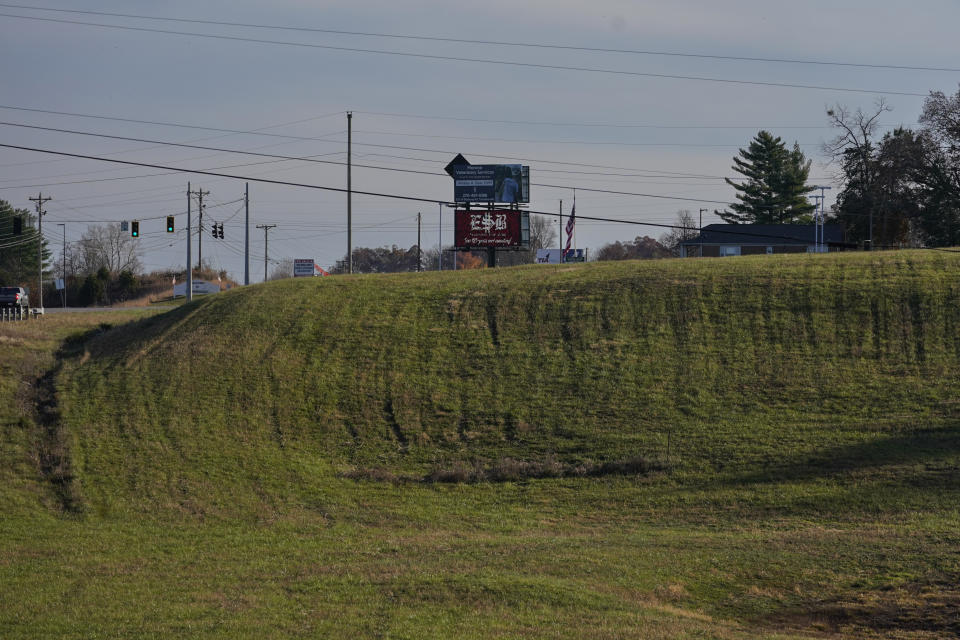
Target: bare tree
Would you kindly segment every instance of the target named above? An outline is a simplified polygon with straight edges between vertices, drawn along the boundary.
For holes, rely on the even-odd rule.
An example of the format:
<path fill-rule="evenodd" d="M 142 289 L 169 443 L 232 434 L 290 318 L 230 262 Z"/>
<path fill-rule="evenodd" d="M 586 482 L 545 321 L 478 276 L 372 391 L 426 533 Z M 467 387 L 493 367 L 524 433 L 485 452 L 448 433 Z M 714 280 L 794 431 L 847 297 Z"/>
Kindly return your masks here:
<path fill-rule="evenodd" d="M 840 169 L 837 176 L 846 188 L 852 183 L 857 183 L 858 190 L 865 194 L 873 194 L 876 177 L 876 163 L 872 161 L 876 145 L 874 139 L 883 114 L 892 110 L 881 97 L 876 102 L 873 110 L 866 112 L 859 108 L 854 112 L 845 106 L 839 104 L 827 110 L 827 115 L 833 128 L 838 130 L 838 135 L 824 145 L 823 150 Z M 868 236 L 871 245 L 873 237 L 873 219 L 874 209 L 883 204 L 878 202 L 868 206 L 869 225 Z"/>
<path fill-rule="evenodd" d="M 126 270 L 132 273 L 139 273 L 142 269 L 137 242 L 127 232 L 122 231 L 119 222 L 105 225 L 90 225 L 77 243 L 72 243 L 67 251 L 67 262 L 73 275 L 77 276 L 94 274 L 102 268 L 114 275 Z"/>
<path fill-rule="evenodd" d="M 498 252 L 498 264 L 502 266 L 511 266 L 534 263 L 538 249 L 550 248 L 556 241 L 557 235 L 556 225 L 547 216 L 535 215 L 529 215 L 529 240 L 530 246 L 529 251 Z"/>
<path fill-rule="evenodd" d="M 660 237 L 660 243 L 667 248 L 674 257 L 679 257 L 681 254 L 681 243 L 698 237 L 698 223 L 690 210 L 682 209 L 677 212 L 674 223 L 675 227 Z"/>
<path fill-rule="evenodd" d="M 547 216 L 534 215 L 530 215 L 530 244 L 531 252 L 535 255 L 537 249 L 551 248 L 557 239 L 556 225 Z"/>
<path fill-rule="evenodd" d="M 944 164 L 947 168 L 946 172 L 952 180 L 952 187 L 955 193 L 960 194 L 960 89 L 957 94 L 950 97 L 939 91 L 932 92 L 925 102 L 919 121 L 939 145 L 944 156 Z"/>
<path fill-rule="evenodd" d="M 283 258 L 275 263 L 269 274 L 268 280 L 277 280 L 294 277 L 294 260 L 290 258 Z"/>

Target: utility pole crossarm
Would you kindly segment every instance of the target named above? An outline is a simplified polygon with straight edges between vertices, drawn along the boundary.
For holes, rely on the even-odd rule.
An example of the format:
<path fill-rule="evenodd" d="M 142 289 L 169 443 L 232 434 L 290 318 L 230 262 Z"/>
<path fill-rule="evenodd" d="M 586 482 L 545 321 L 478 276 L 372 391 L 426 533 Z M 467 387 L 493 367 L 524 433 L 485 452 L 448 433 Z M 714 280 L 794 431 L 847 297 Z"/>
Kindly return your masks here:
<path fill-rule="evenodd" d="M 39 282 L 38 293 L 39 307 L 41 314 L 43 311 L 43 265 L 42 216 L 46 213 L 43 209 L 43 204 L 53 199 L 49 197 L 44 198 L 41 191 L 36 198 L 29 198 L 29 200 L 35 202 L 37 212 L 38 232 L 38 251 L 39 273 L 38 284 Z"/>
<path fill-rule="evenodd" d="M 263 224 L 265 225 L 256 225 L 257 228 L 264 230 L 265 240 L 264 263 L 264 282 L 268 281 L 267 280 L 268 256 L 268 234 L 269 230 L 276 227 L 278 225 L 274 224 L 269 225 Z"/>

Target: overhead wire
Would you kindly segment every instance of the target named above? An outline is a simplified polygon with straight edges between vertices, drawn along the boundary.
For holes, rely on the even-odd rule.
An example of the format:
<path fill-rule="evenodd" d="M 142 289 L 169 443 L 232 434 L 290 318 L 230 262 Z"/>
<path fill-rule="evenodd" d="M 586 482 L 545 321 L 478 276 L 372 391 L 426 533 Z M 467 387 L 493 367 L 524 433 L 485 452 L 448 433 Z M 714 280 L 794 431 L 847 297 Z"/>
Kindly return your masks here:
<path fill-rule="evenodd" d="M 274 180 L 263 178 L 241 176 L 178 168 L 148 163 L 143 163 L 68 152 L 41 149 L 0 143 L 0 147 L 100 161 L 171 170 L 241 180 L 343 193 L 349 191 L 344 188 Z M 430 198 L 378 192 L 351 190 L 353 194 L 443 205 L 456 208 L 456 203 L 451 203 L 443 199 Z M 698 230 L 694 227 L 582 215 L 578 215 L 577 220 L 620 223 L 671 229 Z M 728 204 L 722 201 L 675 197 L 627 192 L 599 191 L 619 194 L 720 204 Z M 791 239 L 785 236 L 737 231 L 738 235 L 785 239 Z M 528 210 L 529 213 L 554 217 L 561 215 L 556 212 Z M 565 185 L 547 185 L 563 189 L 574 189 Z M 806 239 L 794 238 L 805 242 Z M 727 233 L 721 230 L 716 233 Z"/>
<path fill-rule="evenodd" d="M 157 124 L 166 126 L 218 131 L 226 131 L 239 134 L 254 134 L 261 135 L 255 130 L 226 130 L 196 125 L 153 121 L 69 112 L 53 111 L 6 105 L 0 105 L 0 109 L 20 110 L 71 116 L 147 124 Z M 568 166 L 579 166 L 591 168 L 606 168 L 615 170 L 638 171 L 646 171 L 669 175 L 673 174 L 685 177 L 689 175 L 683 172 L 673 172 L 662 170 L 641 170 L 625 167 L 529 158 L 520 158 L 500 155 L 494 156 L 473 152 L 466 152 L 482 157 L 496 157 L 504 159 L 524 160 L 542 164 L 558 164 Z M 430 153 L 449 154 L 457 152 L 441 149 L 427 149 L 415 147 L 405 147 L 397 145 L 389 145 L 388 148 L 419 151 Z M 288 136 L 293 139 L 300 140 L 330 142 L 344 142 L 328 139 L 332 135 L 338 135 L 341 131 L 320 137 Z M 386 157 L 391 157 L 429 162 L 436 160 L 384 154 L 365 154 Z M 383 147 L 388 145 L 378 145 L 367 143 L 354 142 L 355 146 L 364 146 Z M 703 176 L 691 173 L 689 177 L 701 177 L 722 178 L 722 176 Z M 343 151 L 329 153 L 329 155 L 334 155 Z M 267 128 L 286 125 L 273 125 Z M 328 114 L 320 117 L 327 117 L 332 114 Z"/>
<path fill-rule="evenodd" d="M 33 147 L 0 143 L 0 147 L 76 158 L 85 159 L 174 171 L 242 180 L 254 181 L 285 186 L 296 186 L 345 193 L 349 190 L 343 188 L 331 187 L 253 177 L 246 177 L 209 171 L 174 167 L 152 163 L 137 162 L 112 158 L 44 149 Z M 727 204 L 726 201 L 667 196 L 657 194 L 627 193 L 623 195 L 628 195 L 684 201 L 718 204 Z M 435 203 L 447 201 L 441 199 L 432 199 L 398 195 L 390 195 L 374 192 L 351 190 L 354 194 L 396 198 L 414 201 Z M 557 188 L 568 189 L 575 189 L 585 191 L 594 191 L 594 189 L 573 187 L 564 185 Z M 555 185 L 539 185 L 548 187 Z M 601 192 L 609 192 L 604 190 L 597 190 Z"/>
<path fill-rule="evenodd" d="M 511 67 L 599 74 L 626 77 L 641 77 L 713 83 L 854 93 L 867 93 L 873 95 L 890 95 L 926 97 L 927 93 L 819 85 L 708 77 L 579 66 L 525 62 L 513 60 L 500 60 L 386 50 L 273 40 L 215 34 L 178 31 L 173 30 L 89 22 L 51 18 L 0 13 L 0 17 L 111 29 L 219 40 L 326 50 L 444 61 L 506 66 Z"/>
<path fill-rule="evenodd" d="M 755 62 L 881 69 L 943 72 L 960 72 L 960 68 L 911 65 L 902 65 L 823 60 L 812 60 L 751 56 L 741 56 L 653 50 L 646 50 L 523 42 L 496 40 L 488 40 L 376 32 L 354 31 L 283 25 L 272 25 L 214 20 L 179 18 L 84 10 L 43 7 L 5 3 L 0 3 L 0 7 L 41 11 L 126 18 L 131 19 L 207 25 L 329 34 L 464 44 L 490 45 L 499 47 L 506 46 L 526 48 L 640 55 Z"/>
<path fill-rule="evenodd" d="M 0 122 L 0 125 L 19 127 L 102 138 L 130 140 L 170 146 L 209 150 L 276 159 L 283 161 L 297 161 L 345 166 L 348 163 L 329 160 L 321 160 L 311 156 L 299 157 L 239 150 L 227 149 L 128 137 L 73 130 L 5 122 Z M 620 192 L 609 190 L 602 190 L 585 187 L 552 185 L 540 183 L 531 183 L 532 185 L 553 188 L 578 189 L 584 191 L 594 191 L 600 193 L 615 193 L 621 195 L 643 196 L 648 197 L 703 202 L 722 203 L 715 200 L 692 199 L 678 196 L 671 196 L 655 194 L 644 194 L 632 192 Z M 360 164 L 353 164 L 354 167 L 406 173 L 444 177 L 444 173 Z M 161 165 L 130 162 L 122 162 L 117 159 L 108 161 L 140 166 L 147 166 L 159 168 L 168 168 Z M 194 173 L 213 175 L 218 175 L 200 170 L 187 170 Z M 0 145 L 15 148 L 22 148 L 11 145 Z"/>

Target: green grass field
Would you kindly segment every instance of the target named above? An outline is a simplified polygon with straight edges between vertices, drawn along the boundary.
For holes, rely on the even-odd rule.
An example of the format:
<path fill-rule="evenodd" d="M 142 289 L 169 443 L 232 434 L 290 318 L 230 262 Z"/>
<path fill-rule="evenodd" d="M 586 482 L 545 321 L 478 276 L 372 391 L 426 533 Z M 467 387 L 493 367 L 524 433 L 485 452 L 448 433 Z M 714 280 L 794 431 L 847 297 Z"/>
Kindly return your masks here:
<path fill-rule="evenodd" d="M 892 252 L 543 266 L 464 272 L 287 280 L 238 289 L 176 308 L 49 316 L 41 321 L 0 325 L 3 376 L 0 382 L 0 636 L 15 638 L 63 637 L 706 638 L 944 638 L 960 632 L 960 252 Z"/>

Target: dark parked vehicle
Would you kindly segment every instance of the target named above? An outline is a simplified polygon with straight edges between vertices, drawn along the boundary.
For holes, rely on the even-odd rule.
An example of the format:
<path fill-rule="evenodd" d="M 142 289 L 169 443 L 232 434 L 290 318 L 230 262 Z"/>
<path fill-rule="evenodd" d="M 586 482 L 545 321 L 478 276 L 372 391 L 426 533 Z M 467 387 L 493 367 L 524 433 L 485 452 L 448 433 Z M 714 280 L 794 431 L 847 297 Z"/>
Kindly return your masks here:
<path fill-rule="evenodd" d="M 0 307 L 18 307 L 24 311 L 29 309 L 29 299 L 25 289 L 21 287 L 0 287 Z"/>

